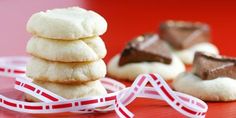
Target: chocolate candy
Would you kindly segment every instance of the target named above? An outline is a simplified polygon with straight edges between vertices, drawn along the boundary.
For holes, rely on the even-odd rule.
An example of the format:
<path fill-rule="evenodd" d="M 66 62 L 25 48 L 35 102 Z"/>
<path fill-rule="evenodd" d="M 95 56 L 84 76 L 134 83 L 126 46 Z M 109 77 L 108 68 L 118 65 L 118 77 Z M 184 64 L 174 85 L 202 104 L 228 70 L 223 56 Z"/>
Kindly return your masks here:
<path fill-rule="evenodd" d="M 145 62 L 159 62 L 167 64 L 170 64 L 172 60 L 171 54 L 168 46 L 166 42 L 162 40 L 160 40 L 158 35 L 156 34 L 144 34 L 134 39 L 127 44 L 121 55 L 119 62 L 119 67 L 128 63 Z"/>
<path fill-rule="evenodd" d="M 214 55 L 204 52 L 206 53 L 200 52 L 196 52 L 195 55 L 193 65 L 193 72 L 202 79 L 205 80 L 214 79 L 218 77 L 228 77 L 236 79 L 236 58 L 225 57 L 225 56 Z"/>
<path fill-rule="evenodd" d="M 160 38 L 167 41 L 169 43 L 176 49 L 179 50 L 183 49 L 188 48 L 196 44 L 204 42 L 208 42 L 210 39 L 210 32 L 209 28 L 207 24 L 200 23 L 198 22 L 194 23 L 181 21 L 173 21 L 171 20 L 160 24 Z"/>

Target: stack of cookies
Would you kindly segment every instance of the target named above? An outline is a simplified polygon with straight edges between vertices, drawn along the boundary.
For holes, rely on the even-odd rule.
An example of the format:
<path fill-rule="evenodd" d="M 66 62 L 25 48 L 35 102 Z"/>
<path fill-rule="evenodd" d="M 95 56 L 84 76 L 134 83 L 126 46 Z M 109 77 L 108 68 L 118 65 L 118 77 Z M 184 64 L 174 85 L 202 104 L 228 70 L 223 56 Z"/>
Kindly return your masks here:
<path fill-rule="evenodd" d="M 106 75 L 106 66 L 102 58 L 104 58 L 107 52 L 103 40 L 98 36 L 104 34 L 107 29 L 107 24 L 104 18 L 98 14 L 92 11 L 83 9 L 78 7 L 71 7 L 73 8 L 59 9 L 48 10 L 45 12 L 41 12 L 33 14 L 29 20 L 27 24 L 27 31 L 33 35 L 31 39 L 28 41 L 27 48 L 27 52 L 32 55 L 32 60 L 28 63 L 26 75 L 31 78 L 32 78 L 34 83 L 47 89 L 65 98 L 70 99 L 93 96 L 96 96 L 106 94 L 106 90 L 105 89 L 100 82 L 99 79 Z M 31 101 L 38 101 L 37 99 L 29 95 L 26 95 L 26 100 Z"/>

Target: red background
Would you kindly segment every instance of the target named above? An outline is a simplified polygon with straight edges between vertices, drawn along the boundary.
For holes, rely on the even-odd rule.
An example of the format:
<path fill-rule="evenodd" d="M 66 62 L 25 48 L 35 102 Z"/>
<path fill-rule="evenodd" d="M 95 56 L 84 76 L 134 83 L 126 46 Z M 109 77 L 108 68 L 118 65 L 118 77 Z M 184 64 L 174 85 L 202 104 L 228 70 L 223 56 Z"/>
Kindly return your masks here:
<path fill-rule="evenodd" d="M 50 1 L 46 0 L 35 1 L 31 0 L 17 0 L 19 1 L 11 0 L 0 0 L 0 12 L 1 16 L 0 25 L 0 56 L 17 55 L 26 55 L 25 51 L 26 41 L 30 38 L 30 34 L 25 31 L 25 25 L 31 14 L 38 11 L 60 7 L 76 6 L 78 5 L 88 9 L 91 9 L 96 11 L 105 17 L 109 25 L 108 30 L 105 35 L 102 36 L 107 46 L 108 54 L 105 60 L 107 61 L 114 55 L 122 50 L 127 41 L 145 32 L 157 32 L 158 27 L 160 22 L 170 19 L 194 21 L 200 21 L 208 23 L 211 26 L 212 30 L 213 43 L 217 45 L 220 50 L 221 54 L 232 56 L 236 56 L 236 46 L 235 48 L 236 38 L 236 1 L 231 0 L 198 0 L 194 1 L 186 0 L 165 0 L 161 1 L 157 0 L 147 0 L 143 1 L 135 0 L 59 0 L 55 1 L 51 0 Z M 159 117 L 183 117 L 163 102 L 151 100 L 138 99 L 127 108 L 134 112 L 137 117 L 148 117 L 152 116 Z M 209 103 L 209 111 L 207 114 L 208 117 L 236 117 L 235 111 L 236 102 L 230 102 L 228 103 Z M 0 116 L 5 117 L 40 117 L 36 115 L 17 114 L 13 112 L 0 110 Z M 98 114 L 82 115 L 82 117 L 114 117 L 116 113 L 110 113 L 106 114 Z M 57 117 L 81 117 L 81 115 L 68 115 L 62 114 Z M 52 117 L 55 115 L 43 116 L 46 117 Z"/>
<path fill-rule="evenodd" d="M 202 1 L 198 0 L 194 1 L 186 0 L 165 0 L 161 1 L 157 0 L 148 0 L 144 1 L 138 0 L 71 0 L 50 1 L 44 0 L 37 1 L 25 0 L 27 2 L 10 0 L 0 0 L 0 12 L 1 16 L 0 29 L 0 56 L 11 55 L 25 55 L 25 46 L 27 41 L 30 37 L 30 34 L 25 31 L 25 25 L 31 14 L 38 11 L 60 7 L 76 6 L 78 5 L 88 9 L 95 10 L 105 17 L 109 25 L 108 30 L 102 37 L 107 45 L 108 50 L 108 54 L 105 60 L 107 61 L 112 56 L 120 52 L 128 40 L 130 40 L 140 34 L 147 32 L 156 32 L 160 22 L 170 19 L 194 21 L 200 21 L 208 23 L 212 29 L 213 43 L 217 45 L 221 53 L 230 56 L 236 56 L 235 46 L 236 38 L 236 7 L 236 1 L 231 0 L 218 1 L 220 0 L 208 0 Z"/>
<path fill-rule="evenodd" d="M 107 44 L 108 50 L 109 48 L 108 58 L 112 55 L 121 51 L 127 41 L 131 39 L 136 36 L 145 32 L 156 32 L 158 28 L 160 22 L 164 21 L 168 19 L 172 19 L 194 21 L 200 21 L 208 23 L 212 29 L 212 33 L 213 43 L 219 47 L 221 53 L 227 55 L 236 56 L 236 50 L 235 46 L 236 38 L 236 7 L 236 2 L 228 1 L 207 0 L 203 1 L 178 0 L 172 0 L 158 1 L 154 0 L 150 1 L 127 1 L 123 0 L 119 2 L 109 1 L 111 2 L 91 2 L 91 8 L 97 11 L 103 15 L 107 20 L 109 24 L 108 32 L 103 36 Z"/>

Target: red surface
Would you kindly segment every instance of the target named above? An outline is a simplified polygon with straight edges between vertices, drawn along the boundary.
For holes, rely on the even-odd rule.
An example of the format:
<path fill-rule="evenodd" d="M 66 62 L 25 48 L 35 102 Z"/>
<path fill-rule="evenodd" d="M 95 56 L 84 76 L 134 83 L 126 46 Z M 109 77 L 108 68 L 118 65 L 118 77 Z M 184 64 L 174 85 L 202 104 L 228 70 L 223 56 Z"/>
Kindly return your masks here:
<path fill-rule="evenodd" d="M 1 37 L 0 42 L 0 56 L 11 55 L 25 55 L 25 45 L 30 36 L 25 30 L 25 23 L 32 13 L 43 10 L 59 7 L 63 7 L 80 5 L 86 8 L 92 9 L 100 13 L 107 19 L 109 26 L 107 33 L 101 37 L 104 39 L 108 49 L 108 54 L 105 60 L 107 61 L 114 55 L 122 50 L 127 41 L 135 37 L 140 34 L 147 32 L 156 32 L 160 22 L 170 19 L 208 22 L 212 29 L 213 43 L 219 47 L 221 53 L 227 55 L 236 56 L 236 46 L 235 48 L 236 40 L 236 21 L 236 1 L 230 0 L 219 1 L 219 0 L 192 1 L 186 0 L 165 0 L 161 1 L 155 0 L 144 1 L 134 0 L 121 0 L 117 1 L 113 0 L 69 0 L 54 1 L 40 0 L 41 1 L 24 0 L 26 2 L 10 0 L 1 0 L 0 15 L 1 13 L 0 32 Z M 138 117 L 183 117 L 177 112 L 163 102 L 149 99 L 138 99 L 127 107 Z M 72 117 L 70 118 L 85 117 L 100 117 L 111 118 L 117 115 L 113 112 L 102 114 L 93 114 L 81 115 L 68 113 L 56 115 L 30 115 L 13 112 L 0 108 L 0 117 L 8 118 L 15 117 L 34 118 L 43 117 L 47 118 L 56 116 L 59 118 Z M 225 103 L 208 103 L 209 110 L 206 116 L 210 118 L 223 117 L 236 117 L 236 102 L 229 102 Z M 2 91 L 4 86 L 12 85 L 7 81 L 1 82 L 0 90 Z M 8 95 L 14 95 L 16 94 L 6 91 Z"/>
<path fill-rule="evenodd" d="M 135 117 L 140 118 L 140 117 L 145 118 L 156 117 L 160 118 L 164 118 L 173 117 L 180 118 L 185 117 L 173 109 L 167 104 L 164 101 L 156 100 L 139 98 L 126 107 L 135 114 Z M 0 108 L 0 117 L 3 118 L 13 118 L 11 117 L 19 118 L 37 118 L 41 117 L 46 118 L 50 118 L 54 117 L 61 118 L 68 118 L 66 117 L 73 118 L 95 118 L 93 117 L 100 118 L 111 118 L 118 117 L 114 111 L 112 112 L 105 113 L 85 114 L 68 113 L 52 114 L 48 114 L 44 115 L 40 114 L 29 114 L 19 113 Z M 228 117 L 232 118 L 236 117 L 236 113 L 235 110 L 236 106 L 236 102 L 208 102 L 208 105 L 209 109 L 207 113 L 207 118 L 217 118 Z M 8 97 L 14 98 L 19 100 L 19 99 L 23 100 L 22 93 L 17 91 L 13 89 L 14 81 L 13 79 L 0 78 L 0 83 L 6 83 L 0 86 L 0 94 L 6 95 Z M 125 82 L 123 81 L 127 86 L 131 86 L 131 82 Z"/>

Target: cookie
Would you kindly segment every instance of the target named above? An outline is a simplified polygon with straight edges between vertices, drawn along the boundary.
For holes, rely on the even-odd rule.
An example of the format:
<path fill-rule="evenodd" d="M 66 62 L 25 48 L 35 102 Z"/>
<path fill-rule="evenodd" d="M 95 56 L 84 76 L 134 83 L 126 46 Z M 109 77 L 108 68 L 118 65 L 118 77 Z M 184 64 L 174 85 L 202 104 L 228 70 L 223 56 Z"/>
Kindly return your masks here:
<path fill-rule="evenodd" d="M 53 61 L 68 62 L 78 62 L 91 61 L 95 61 L 105 57 L 107 51 L 104 43 L 100 37 L 93 37 L 87 38 L 80 40 L 69 41 L 57 40 L 42 38 L 33 36 L 28 42 L 27 45 L 27 52 L 32 55 L 38 57 L 49 60 Z"/>
<path fill-rule="evenodd" d="M 219 54 L 218 48 L 214 45 L 210 43 L 206 42 L 205 43 L 201 43 L 194 45 L 191 47 L 186 49 L 180 50 L 174 50 L 174 53 L 186 64 L 191 65 L 193 62 L 195 52 L 200 51 L 207 52 L 215 54 Z"/>
<path fill-rule="evenodd" d="M 161 23 L 160 28 L 160 38 L 168 42 L 173 49 L 174 51 L 185 64 L 190 65 L 192 64 L 194 56 L 195 51 L 204 51 L 212 53 L 218 54 L 219 52 L 216 46 L 211 43 L 211 31 L 209 26 L 205 23 L 198 22 L 178 21 L 176 21 L 171 20 Z"/>
<path fill-rule="evenodd" d="M 107 94 L 106 90 L 105 89 L 99 80 L 95 80 L 97 81 L 93 81 L 82 84 L 74 84 L 70 85 L 66 84 L 62 84 L 47 82 L 38 81 L 34 81 L 32 82 L 54 93 L 63 97 L 64 98 L 69 99 L 73 99 L 86 97 L 99 96 Z M 25 99 L 28 101 L 35 101 L 33 102 L 40 101 L 36 98 L 31 96 L 32 95 L 25 94 Z"/>
<path fill-rule="evenodd" d="M 44 12 L 39 12 L 32 15 L 27 23 L 27 31 L 34 35 L 40 36 L 40 37 L 56 39 L 69 40 L 73 40 L 87 37 L 96 36 L 104 34 L 107 29 L 107 23 L 103 17 L 93 11 L 89 10 L 87 10 L 77 7 L 69 7 L 71 8 L 67 8 L 48 10 Z"/>
<path fill-rule="evenodd" d="M 170 80 L 175 79 L 175 78 L 178 74 L 183 72 L 185 71 L 185 67 L 184 65 L 179 58 L 174 55 L 172 55 L 172 62 L 169 64 L 167 64 L 159 62 L 145 62 L 131 63 L 121 66 L 118 65 L 120 57 L 120 55 L 117 55 L 113 57 L 108 64 L 108 72 L 109 76 L 113 77 L 117 79 L 121 79 L 134 80 L 139 74 L 148 73 L 157 73 L 161 75 L 165 80 Z"/>
<path fill-rule="evenodd" d="M 218 77 L 214 79 L 210 80 L 204 80 L 197 76 L 191 73 L 183 73 L 179 75 L 176 80 L 173 81 L 173 88 L 177 91 L 183 92 L 199 98 L 205 101 L 231 101 L 236 100 L 236 80 L 229 77 Z"/>
<path fill-rule="evenodd" d="M 99 79 L 100 78 L 105 77 L 106 71 L 106 66 L 103 60 L 99 60 L 91 62 L 75 63 L 69 63 L 57 62 L 49 61 L 42 59 L 34 57 L 32 57 L 32 58 L 29 63 L 28 62 L 26 69 L 27 67 L 26 75 L 31 78 L 35 80 L 41 81 L 45 81 L 52 82 L 68 84 L 73 83 L 82 83 Z"/>

